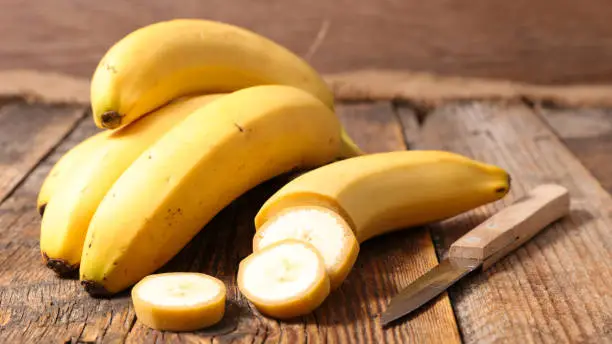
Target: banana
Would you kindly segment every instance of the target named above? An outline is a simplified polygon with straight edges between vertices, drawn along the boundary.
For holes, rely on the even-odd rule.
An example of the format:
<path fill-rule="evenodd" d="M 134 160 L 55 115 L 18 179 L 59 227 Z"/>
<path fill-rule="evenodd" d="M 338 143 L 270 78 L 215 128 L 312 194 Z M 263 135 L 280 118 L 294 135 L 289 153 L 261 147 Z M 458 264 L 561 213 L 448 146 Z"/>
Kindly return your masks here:
<path fill-rule="evenodd" d="M 113 45 L 103 57 L 93 75 L 91 87 L 91 99 L 94 118 L 98 126 L 111 129 L 130 123 L 135 119 L 177 97 L 192 93 L 227 92 L 262 84 L 282 84 L 300 88 L 317 97 L 333 110 L 333 95 L 322 79 L 306 62 L 283 47 L 253 32 L 229 24 L 199 19 L 176 19 L 156 23 L 137 29 Z"/>
<path fill-rule="evenodd" d="M 91 84 L 91 101 L 95 124 L 102 128 L 113 129 L 128 124 L 143 115 L 180 96 L 196 93 L 229 92 L 256 85 L 275 84 L 294 86 L 312 94 L 333 110 L 333 94 L 319 74 L 302 59 L 277 43 L 243 28 L 224 23 L 199 19 L 176 19 L 152 24 L 136 30 L 114 44 L 101 59 L 94 73 Z M 364 154 L 343 130 L 343 158 Z"/>
<path fill-rule="evenodd" d="M 366 240 L 398 229 L 420 225 L 450 217 L 501 198 L 509 191 L 510 183 L 509 175 L 501 168 L 479 162 L 451 152 L 422 150 L 424 151 L 400 151 L 372 154 L 339 161 L 308 172 L 291 181 L 269 198 L 260 209 L 255 218 L 256 229 L 260 229 L 270 218 L 280 211 L 290 207 L 311 205 L 325 207 L 341 215 L 351 227 L 360 243 Z"/>
<path fill-rule="evenodd" d="M 80 277 L 85 288 L 91 295 L 107 295 L 121 291 L 162 266 L 185 246 L 191 238 L 223 208 L 247 190 L 268 179 L 297 168 L 312 168 L 334 161 L 340 150 L 340 123 L 334 113 L 320 101 L 308 93 L 290 86 L 264 85 L 239 90 L 213 102 L 190 115 L 142 154 L 117 181 L 102 200 L 90 224 L 81 260 Z"/>
<path fill-rule="evenodd" d="M 239 265 L 237 283 L 240 291 L 263 314 L 280 319 L 286 319 L 308 314 L 321 305 L 330 293 L 330 281 L 326 271 L 324 260 L 319 251 L 309 243 L 293 239 L 287 239 L 279 241 L 248 256 Z"/>
<path fill-rule="evenodd" d="M 77 175 L 82 166 L 94 153 L 110 132 L 104 131 L 87 138 L 67 151 L 55 164 L 45 178 L 41 186 L 37 199 L 37 210 L 42 217 L 47 204 L 52 196 L 57 190 L 61 190 L 64 186 L 71 182 L 73 176 Z"/>
<path fill-rule="evenodd" d="M 40 245 L 43 258 L 47 265 L 61 276 L 71 275 L 78 269 L 84 241 L 89 223 L 101 200 L 113 184 L 131 163 L 147 148 L 166 133 L 170 128 L 185 118 L 193 111 L 220 97 L 220 95 L 204 95 L 187 99 L 181 99 L 146 116 L 126 127 L 107 134 L 101 140 L 99 149 L 94 152 L 80 166 L 77 174 L 70 176 L 70 182 L 62 184 L 62 189 L 58 190 L 47 206 L 42 220 Z"/>
<path fill-rule="evenodd" d="M 225 313 L 226 287 L 219 279 L 200 273 L 163 273 L 147 276 L 136 284 L 132 290 L 131 295 L 135 312 L 139 321 L 149 327 L 157 330 L 176 331 L 193 331 L 214 325 L 222 319 Z"/>

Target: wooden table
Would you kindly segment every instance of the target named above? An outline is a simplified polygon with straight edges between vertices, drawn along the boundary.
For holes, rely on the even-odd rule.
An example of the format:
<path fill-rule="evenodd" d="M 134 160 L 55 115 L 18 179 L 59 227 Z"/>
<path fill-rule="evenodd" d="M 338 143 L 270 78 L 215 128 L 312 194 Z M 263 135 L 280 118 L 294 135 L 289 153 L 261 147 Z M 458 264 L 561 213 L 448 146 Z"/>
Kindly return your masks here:
<path fill-rule="evenodd" d="M 228 285 L 227 314 L 222 323 L 208 330 L 185 334 L 163 333 L 148 329 L 137 321 L 127 292 L 111 299 L 92 299 L 75 280 L 61 280 L 41 264 L 38 242 L 40 219 L 35 209 L 35 199 L 42 181 L 54 163 L 69 148 L 96 130 L 84 105 L 48 105 L 7 98 L 0 106 L 0 342 L 55 343 L 174 342 L 257 343 L 270 342 L 455 343 L 599 342 L 612 339 L 612 199 L 606 190 L 612 191 L 612 112 L 602 109 L 548 109 L 517 102 L 449 102 L 426 112 L 416 111 L 408 105 L 389 102 L 342 103 L 337 109 L 350 134 L 369 152 L 410 149 L 446 149 L 507 168 L 513 176 L 513 189 L 505 199 L 449 220 L 423 228 L 406 229 L 364 243 L 358 260 L 347 281 L 313 314 L 290 322 L 281 322 L 261 316 L 236 289 L 235 282 L 238 261 L 250 253 L 254 214 L 262 203 L 284 181 L 281 177 L 255 188 L 226 208 L 163 270 L 201 271 L 217 276 Z M 545 181 L 564 184 L 573 196 L 571 215 L 547 229 L 488 271 L 472 273 L 422 310 L 393 327 L 382 329 L 377 317 L 394 294 L 437 263 L 453 240 L 495 211 L 524 194 L 527 189 Z"/>

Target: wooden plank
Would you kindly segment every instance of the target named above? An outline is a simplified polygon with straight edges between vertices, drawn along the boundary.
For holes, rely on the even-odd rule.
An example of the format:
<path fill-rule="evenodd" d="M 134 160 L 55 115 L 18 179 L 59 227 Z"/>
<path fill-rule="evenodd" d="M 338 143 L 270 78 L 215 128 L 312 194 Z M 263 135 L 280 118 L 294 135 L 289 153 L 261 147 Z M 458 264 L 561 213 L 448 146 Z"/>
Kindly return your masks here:
<path fill-rule="evenodd" d="M 71 134 L 0 207 L 0 325 L 0 337 L 7 342 L 129 342 L 138 343 L 161 342 L 234 342 L 238 343 L 269 342 L 297 343 L 308 342 L 400 343 L 409 342 L 459 342 L 459 335 L 447 294 L 408 322 L 383 330 L 376 318 L 393 294 L 438 262 L 427 229 L 419 229 L 391 234 L 365 243 L 353 272 L 342 287 L 331 295 L 325 303 L 312 314 L 293 321 L 281 322 L 260 315 L 236 289 L 237 262 L 251 253 L 251 240 L 254 233 L 253 218 L 264 201 L 287 180 L 288 176 L 276 178 L 252 190 L 226 208 L 169 263 L 161 271 L 199 271 L 219 277 L 228 287 L 227 315 L 221 323 L 209 329 L 181 334 L 150 330 L 137 321 L 127 291 L 111 299 L 93 299 L 87 295 L 76 280 L 60 280 L 40 262 L 38 243 L 40 221 L 35 209 L 35 199 L 40 183 L 54 162 L 69 148 L 93 132 L 93 126 L 87 117 Z M 354 139 L 368 151 L 383 151 L 404 148 L 399 122 L 389 103 L 338 106 L 340 115 Z"/>
<path fill-rule="evenodd" d="M 524 195 L 527 190 L 541 183 L 550 182 L 560 183 L 569 189 L 572 200 L 572 208 L 570 216 L 546 229 L 525 245 L 499 262 L 489 270 L 471 274 L 452 287 L 450 294 L 464 341 L 468 343 L 515 342 L 520 343 L 603 342 L 612 340 L 612 290 L 609 285 L 612 272 L 612 199 L 599 183 L 532 110 L 520 104 L 467 103 L 447 105 L 429 114 L 422 129 L 419 148 L 449 150 L 506 168 L 513 177 L 512 191 L 503 200 L 432 226 L 442 255 L 454 240 L 503 206 Z"/>
<path fill-rule="evenodd" d="M 381 330 L 378 320 L 373 318 L 384 310 L 390 298 L 422 274 L 438 263 L 429 232 L 426 228 L 417 228 L 407 231 L 398 232 L 372 239 L 362 244 L 359 258 L 346 283 L 340 290 L 344 297 L 330 298 L 328 311 L 347 315 L 356 314 L 360 316 L 355 323 L 348 325 L 336 320 L 332 323 L 344 327 L 348 333 L 365 331 L 364 336 L 357 339 L 370 343 L 401 343 L 405 342 L 424 343 L 451 343 L 460 341 L 451 307 L 446 293 L 426 309 L 404 322 L 385 330 Z M 405 149 L 401 126 L 391 104 L 387 102 L 359 103 L 340 108 L 338 112 L 348 132 L 366 151 L 370 153 Z M 340 321 L 343 316 L 336 316 Z"/>
<path fill-rule="evenodd" d="M 0 205 L 0 336 L 6 343 L 37 342 L 69 342 L 71 337 L 78 338 L 86 321 L 96 315 L 98 311 L 110 306 L 110 301 L 99 302 L 89 298 L 76 281 L 58 280 L 41 262 L 38 242 L 40 227 L 40 217 L 35 210 L 37 194 L 41 184 L 55 161 L 69 148 L 96 131 L 91 120 L 81 120 L 77 128 L 39 165 L 33 170 L 15 192 Z M 38 104 L 38 115 L 43 116 L 53 109 Z M 23 113 L 12 113 L 16 117 Z"/>
<path fill-rule="evenodd" d="M 48 106 L 40 104 L 28 104 L 21 101 L 11 101 L 0 108 L 0 201 L 1 203 L 32 169 L 74 126 L 77 121 L 85 115 L 85 109 L 81 106 L 70 105 L 60 106 Z"/>
<path fill-rule="evenodd" d="M 538 112 L 544 116 L 544 117 L 568 147 L 593 174 L 607 191 L 612 193 L 612 110 L 608 109 L 581 109 L 537 108 Z"/>
<path fill-rule="evenodd" d="M 90 77 L 103 52 L 118 39 L 136 28 L 160 20 L 183 17 L 208 18 L 248 27 L 277 41 L 310 60 L 317 69 L 323 72 L 337 72 L 368 68 L 410 69 L 456 75 L 514 79 L 538 83 L 585 82 L 608 82 L 612 80 L 612 67 L 608 61 L 612 60 L 612 26 L 608 24 L 612 6 L 608 0 L 592 0 L 587 2 L 569 1 L 520 0 L 510 1 L 473 0 L 468 3 L 457 1 L 356 1 L 268 0 L 265 5 L 249 0 L 219 1 L 184 0 L 179 2 L 136 0 L 131 1 L 111 0 L 84 4 L 70 0 L 25 2 L 18 0 L 3 0 L 0 19 L 0 69 L 26 68 L 67 73 Z"/>

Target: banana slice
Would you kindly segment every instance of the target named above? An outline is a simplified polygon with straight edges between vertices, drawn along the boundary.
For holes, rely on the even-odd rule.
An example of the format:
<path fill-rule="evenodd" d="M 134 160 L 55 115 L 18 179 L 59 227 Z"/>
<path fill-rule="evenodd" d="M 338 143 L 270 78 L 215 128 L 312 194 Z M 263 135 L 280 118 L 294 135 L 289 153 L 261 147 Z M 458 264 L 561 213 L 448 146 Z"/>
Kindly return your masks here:
<path fill-rule="evenodd" d="M 158 330 L 181 331 L 192 331 L 216 324 L 223 318 L 225 311 L 226 287 L 221 281 L 211 276 L 199 273 L 163 273 L 147 276 L 134 286 L 132 292 L 132 299 L 137 317 L 144 325 Z"/>
<path fill-rule="evenodd" d="M 238 278 L 238 288 L 255 306 L 261 313 L 279 319 L 286 319 L 308 314 L 321 305 L 330 292 L 330 283 L 322 256 L 313 245 L 294 239 L 286 239 L 270 245 L 246 257 L 239 265 Z"/>
<path fill-rule="evenodd" d="M 326 270 L 329 277 L 331 290 L 338 288 L 346 278 L 356 261 L 359 251 L 359 245 L 352 230 L 346 221 L 338 214 L 326 208 L 315 206 L 301 206 L 284 209 L 264 224 L 256 233 L 253 240 L 253 250 L 257 251 L 285 239 L 295 239 L 310 243 L 316 248 L 323 258 Z"/>

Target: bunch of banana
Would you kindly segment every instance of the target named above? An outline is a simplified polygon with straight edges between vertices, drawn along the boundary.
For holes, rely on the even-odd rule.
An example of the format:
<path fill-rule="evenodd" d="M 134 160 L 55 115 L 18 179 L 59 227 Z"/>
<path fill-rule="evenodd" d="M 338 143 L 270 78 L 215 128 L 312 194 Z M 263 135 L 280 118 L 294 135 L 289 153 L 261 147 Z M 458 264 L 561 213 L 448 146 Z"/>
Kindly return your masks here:
<path fill-rule="evenodd" d="M 40 191 L 37 207 L 42 215 L 40 247 L 44 262 L 61 276 L 74 275 L 78 270 L 87 290 L 94 294 L 112 294 L 128 287 L 160 267 L 183 247 L 219 210 L 248 189 L 263 181 L 296 168 L 314 168 L 336 160 L 363 154 L 346 134 L 334 112 L 332 93 L 319 75 L 304 61 L 283 47 L 246 29 L 208 20 L 180 19 L 153 24 L 134 31 L 116 43 L 102 58 L 91 80 L 91 102 L 95 124 L 106 130 L 80 143 L 60 159 L 49 174 Z"/>
<path fill-rule="evenodd" d="M 508 174 L 502 169 L 447 152 L 433 151 L 394 152 L 364 155 L 345 133 L 334 111 L 333 95 L 319 75 L 304 61 L 281 46 L 248 30 L 222 23 L 203 20 L 172 20 L 143 27 L 120 40 L 102 57 L 91 82 L 91 100 L 95 125 L 106 130 L 80 143 L 59 160 L 42 185 L 37 205 L 42 218 L 40 247 L 45 263 L 60 275 L 80 274 L 81 283 L 91 295 L 111 295 L 137 284 L 132 293 L 137 315 L 149 326 L 164 329 L 193 329 L 218 322 L 222 318 L 226 290 L 219 280 L 202 274 L 179 274 L 151 275 L 180 251 L 220 210 L 246 191 L 264 181 L 295 169 L 313 169 L 288 183 L 265 203 L 254 220 L 257 230 L 253 243 L 254 253 L 239 264 L 238 288 L 261 312 L 279 318 L 295 317 L 314 310 L 345 280 L 357 258 L 360 242 L 392 231 L 443 219 L 503 197 L 511 187 Z"/>

